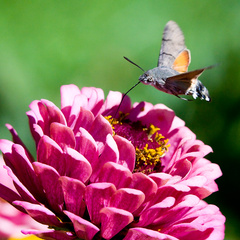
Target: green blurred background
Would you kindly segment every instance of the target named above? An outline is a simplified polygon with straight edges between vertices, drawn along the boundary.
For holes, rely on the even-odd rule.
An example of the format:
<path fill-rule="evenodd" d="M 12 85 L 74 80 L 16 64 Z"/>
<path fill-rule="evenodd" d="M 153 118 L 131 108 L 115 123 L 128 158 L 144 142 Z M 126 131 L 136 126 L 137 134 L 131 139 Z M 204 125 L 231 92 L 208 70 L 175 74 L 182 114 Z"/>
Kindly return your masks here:
<path fill-rule="evenodd" d="M 167 21 L 174 20 L 179 24 L 184 33 L 187 47 L 191 50 L 192 60 L 190 70 L 207 66 L 213 64 L 219 64 L 216 68 L 206 71 L 200 78 L 211 94 L 212 99 L 211 103 L 198 100 L 191 102 L 187 102 L 161 92 L 150 86 L 140 85 L 128 94 L 133 102 L 146 101 L 156 104 L 163 103 L 174 110 L 178 116 L 184 120 L 189 128 L 196 133 L 197 138 L 212 146 L 214 153 L 210 154 L 207 158 L 219 164 L 223 172 L 223 176 L 217 181 L 221 190 L 206 200 L 218 206 L 227 218 L 226 229 L 226 240 L 240 239 L 239 192 L 240 160 L 240 105 L 240 1 L 216 1 L 194 1 L 190 0 L 182 1 L 141 0 L 105 1 L 24 1 L 0 1 L 0 138 L 11 138 L 4 124 L 9 123 L 15 127 L 22 138 L 32 150 L 34 146 L 29 133 L 27 118 L 25 114 L 31 101 L 35 99 L 47 98 L 60 107 L 60 96 L 59 89 L 61 85 L 73 83 L 80 87 L 87 86 L 93 86 L 102 88 L 106 94 L 111 90 L 125 92 L 136 83 L 141 71 L 123 59 L 125 55 L 147 70 L 156 66 L 161 42 L 162 32 Z"/>

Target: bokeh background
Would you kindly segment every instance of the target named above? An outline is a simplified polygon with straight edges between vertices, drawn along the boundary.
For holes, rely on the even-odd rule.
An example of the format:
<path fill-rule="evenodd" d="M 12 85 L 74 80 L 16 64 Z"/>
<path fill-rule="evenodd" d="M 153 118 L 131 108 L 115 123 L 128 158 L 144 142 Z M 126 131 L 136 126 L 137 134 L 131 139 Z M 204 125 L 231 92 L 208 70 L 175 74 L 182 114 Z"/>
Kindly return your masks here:
<path fill-rule="evenodd" d="M 154 104 L 163 103 L 174 110 L 177 115 L 185 121 L 187 126 L 198 136 L 196 137 L 212 147 L 215 152 L 206 157 L 212 161 L 219 164 L 223 172 L 223 176 L 217 180 L 220 190 L 207 199 L 208 203 L 216 204 L 227 218 L 226 227 L 226 239 L 231 240 L 240 239 L 240 206 L 239 188 L 240 182 L 240 43 L 240 1 L 208 0 L 197 1 L 187 0 L 181 1 L 145 0 L 122 0 L 116 1 L 110 0 L 74 1 L 0 1 L 0 138 L 11 138 L 4 124 L 9 123 L 15 127 L 27 146 L 33 150 L 34 146 L 30 136 L 27 119 L 25 112 L 29 110 L 28 105 L 33 99 L 47 98 L 60 107 L 60 96 L 59 89 L 61 85 L 73 83 L 80 87 L 87 86 L 95 86 L 103 89 L 106 95 L 111 90 L 125 92 L 136 83 L 141 71 L 123 59 L 125 55 L 147 70 L 156 66 L 158 58 L 163 28 L 168 20 L 174 20 L 179 24 L 184 33 L 187 47 L 191 50 L 192 60 L 190 70 L 214 64 L 220 64 L 213 69 L 206 71 L 200 78 L 211 94 L 212 102 L 210 103 L 199 100 L 188 102 L 158 91 L 151 86 L 139 85 L 129 94 L 133 102 L 147 101 Z"/>

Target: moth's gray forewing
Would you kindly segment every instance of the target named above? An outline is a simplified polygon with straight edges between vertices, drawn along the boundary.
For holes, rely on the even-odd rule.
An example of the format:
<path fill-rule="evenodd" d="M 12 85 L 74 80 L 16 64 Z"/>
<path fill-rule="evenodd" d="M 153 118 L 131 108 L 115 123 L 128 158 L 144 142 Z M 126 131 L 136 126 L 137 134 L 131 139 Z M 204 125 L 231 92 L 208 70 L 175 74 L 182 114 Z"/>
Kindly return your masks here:
<path fill-rule="evenodd" d="M 169 21 L 166 25 L 164 29 L 161 46 L 160 53 L 158 61 L 158 65 L 159 67 L 163 66 L 171 68 L 174 62 L 174 61 L 179 54 L 181 52 L 185 49 L 186 49 L 184 38 L 184 36 L 181 30 L 177 24 L 173 21 Z"/>

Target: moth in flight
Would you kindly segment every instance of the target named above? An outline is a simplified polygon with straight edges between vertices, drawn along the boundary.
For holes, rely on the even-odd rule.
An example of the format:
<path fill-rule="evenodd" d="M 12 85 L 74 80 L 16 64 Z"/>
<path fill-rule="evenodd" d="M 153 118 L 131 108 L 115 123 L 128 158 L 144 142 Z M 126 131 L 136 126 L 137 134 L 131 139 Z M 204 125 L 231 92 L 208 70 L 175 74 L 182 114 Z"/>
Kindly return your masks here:
<path fill-rule="evenodd" d="M 191 61 L 190 50 L 187 49 L 185 45 L 184 36 L 181 30 L 177 24 L 173 21 L 169 21 L 166 25 L 164 29 L 162 40 L 161 48 L 159 57 L 157 67 L 149 70 L 145 72 L 143 69 L 129 59 L 125 57 L 124 58 L 139 68 L 144 71 L 144 72 L 139 78 L 139 82 L 129 90 L 126 94 L 133 88 L 141 82 L 144 84 L 153 86 L 157 89 L 166 93 L 174 95 L 182 99 L 188 100 L 179 96 L 180 95 L 191 95 L 195 100 L 198 96 L 201 100 L 211 101 L 208 90 L 207 89 L 198 78 L 202 74 L 204 70 L 211 68 L 212 66 L 195 70 L 193 71 L 188 71 L 188 67 Z"/>

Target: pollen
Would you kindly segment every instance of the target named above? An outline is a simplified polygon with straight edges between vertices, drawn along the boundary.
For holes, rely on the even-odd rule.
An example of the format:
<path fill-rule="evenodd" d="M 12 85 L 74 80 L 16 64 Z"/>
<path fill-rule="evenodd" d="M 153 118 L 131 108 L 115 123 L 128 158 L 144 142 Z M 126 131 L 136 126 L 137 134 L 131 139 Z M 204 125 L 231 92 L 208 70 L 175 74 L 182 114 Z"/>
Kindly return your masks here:
<path fill-rule="evenodd" d="M 148 174 L 161 171 L 161 158 L 165 156 L 168 151 L 170 144 L 168 144 L 168 140 L 159 132 L 160 128 L 152 124 L 148 126 L 143 126 L 140 121 L 133 122 L 128 119 L 128 114 L 121 113 L 118 119 L 113 118 L 110 116 L 105 117 L 111 125 L 113 129 L 113 135 L 119 135 L 129 140 L 134 145 L 136 152 L 136 160 L 135 165 L 134 172 L 140 172 Z"/>

